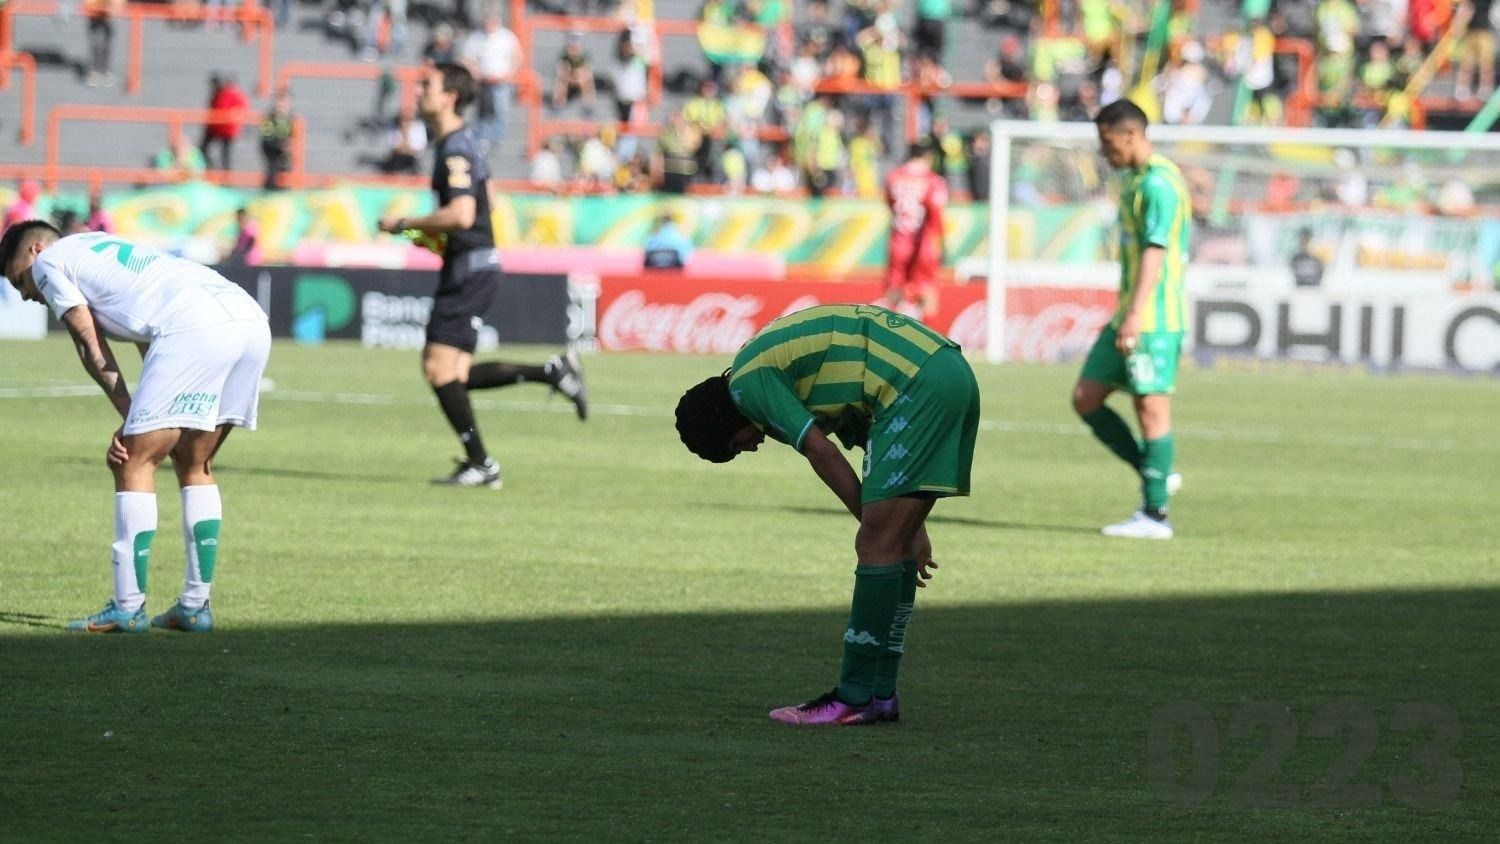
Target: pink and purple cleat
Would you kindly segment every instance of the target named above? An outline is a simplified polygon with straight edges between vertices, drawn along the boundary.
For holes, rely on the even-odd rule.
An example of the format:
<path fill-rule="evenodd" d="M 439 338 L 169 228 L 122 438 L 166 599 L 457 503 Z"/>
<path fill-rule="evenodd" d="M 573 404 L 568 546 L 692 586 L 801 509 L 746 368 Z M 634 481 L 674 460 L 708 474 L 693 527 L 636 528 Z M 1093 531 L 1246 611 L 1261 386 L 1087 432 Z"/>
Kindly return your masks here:
<path fill-rule="evenodd" d="M 860 705 L 849 704 L 840 699 L 835 689 L 811 701 L 798 705 L 779 708 L 771 711 L 768 716 L 774 721 L 801 726 L 835 725 L 840 726 L 856 726 L 899 721 L 899 699 L 894 693 L 888 698 L 872 698 L 868 703 Z"/>

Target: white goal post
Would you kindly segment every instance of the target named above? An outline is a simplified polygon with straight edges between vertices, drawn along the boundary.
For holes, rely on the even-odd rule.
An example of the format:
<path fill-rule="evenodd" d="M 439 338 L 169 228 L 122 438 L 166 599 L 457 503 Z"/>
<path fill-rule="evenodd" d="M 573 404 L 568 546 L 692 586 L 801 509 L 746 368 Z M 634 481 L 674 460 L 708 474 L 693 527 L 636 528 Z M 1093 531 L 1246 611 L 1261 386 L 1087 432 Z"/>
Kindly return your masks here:
<path fill-rule="evenodd" d="M 1154 125 L 1148 132 L 1157 150 L 1182 167 L 1194 196 L 1195 240 L 1188 265 L 1189 307 L 1210 299 L 1213 307 L 1193 315 L 1188 341 L 1210 351 L 1229 348 L 1260 355 L 1500 372 L 1500 298 L 1495 291 L 1500 259 L 1500 135 L 1447 132 Z M 1006 302 L 1012 288 L 1073 287 L 1113 291 L 1117 286 L 1115 203 L 1119 182 L 1098 153 L 1097 129 L 1090 123 L 1045 123 L 1001 120 L 991 123 L 990 219 L 986 275 L 987 360 L 1036 359 L 1009 334 L 1026 323 Z M 1321 276 L 1311 281 L 1294 276 L 1292 258 L 1301 258 Z M 1232 307 L 1210 291 L 1238 290 Z M 1249 309 L 1233 327 L 1235 307 Z M 1064 356 L 1080 355 L 1075 342 Z"/>

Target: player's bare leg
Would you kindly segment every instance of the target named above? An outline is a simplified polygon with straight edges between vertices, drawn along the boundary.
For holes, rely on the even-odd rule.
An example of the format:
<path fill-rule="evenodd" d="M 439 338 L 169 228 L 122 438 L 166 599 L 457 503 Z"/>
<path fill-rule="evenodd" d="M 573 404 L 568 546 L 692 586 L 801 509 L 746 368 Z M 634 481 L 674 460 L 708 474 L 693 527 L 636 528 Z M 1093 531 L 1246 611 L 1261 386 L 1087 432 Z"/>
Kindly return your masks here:
<path fill-rule="evenodd" d="M 183 433 L 181 429 L 172 428 L 120 436 L 119 440 L 124 450 L 123 458 L 117 461 L 111 456 L 109 463 L 115 478 L 117 492 L 142 492 L 155 493 L 155 474 L 164 460 L 169 456 Z"/>
<path fill-rule="evenodd" d="M 1072 393 L 1072 406 L 1079 415 L 1085 417 L 1103 407 L 1106 400 L 1114 391 L 1114 387 L 1091 379 L 1080 378 L 1075 383 Z"/>
<path fill-rule="evenodd" d="M 918 531 L 923 525 L 935 502 L 933 498 L 902 496 L 864 505 L 855 544 L 858 566 L 876 568 L 894 565 L 903 559 Z"/>
<path fill-rule="evenodd" d="M 424 346 L 422 361 L 424 377 L 434 389 L 455 380 L 467 382 L 473 359 L 472 354 L 456 347 L 438 343 L 428 343 Z"/>

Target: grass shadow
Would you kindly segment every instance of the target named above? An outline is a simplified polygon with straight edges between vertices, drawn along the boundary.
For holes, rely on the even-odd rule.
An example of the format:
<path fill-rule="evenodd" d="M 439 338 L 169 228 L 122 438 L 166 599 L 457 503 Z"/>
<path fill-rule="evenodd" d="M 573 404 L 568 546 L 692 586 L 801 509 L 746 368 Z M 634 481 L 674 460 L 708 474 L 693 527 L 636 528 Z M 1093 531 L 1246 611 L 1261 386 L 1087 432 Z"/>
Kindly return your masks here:
<path fill-rule="evenodd" d="M 97 637 L 0 632 L 0 809 L 10 838 L 78 837 L 100 829 L 138 829 L 151 836 L 393 838 L 853 839 L 877 829 L 915 839 L 1010 840 L 1033 838 L 1272 839 L 1355 838 L 1481 840 L 1500 822 L 1496 734 L 1500 590 L 1293 594 L 968 606 L 918 606 L 902 677 L 904 716 L 899 726 L 802 731 L 768 723 L 766 709 L 812 696 L 832 685 L 844 615 L 836 611 L 252 627 L 227 605 L 212 636 Z M 1352 781 L 1376 788 L 1375 805 L 1320 807 L 1313 786 L 1355 742 L 1342 724 L 1318 726 L 1323 709 L 1348 700 L 1374 717 L 1377 734 Z M 1272 767 L 1270 782 L 1293 793 L 1289 808 L 1265 808 L 1236 796 L 1259 759 L 1278 746 L 1255 701 L 1291 708 L 1293 749 Z M 1192 771 L 1207 745 L 1189 743 L 1191 718 L 1160 746 L 1149 741 L 1152 721 L 1181 700 L 1202 708 L 1215 747 L 1210 768 Z M 1441 729 L 1397 724 L 1403 706 L 1425 702 L 1452 709 L 1463 736 L 1424 758 L 1420 748 Z M 1406 776 L 1420 787 L 1452 763 L 1460 769 L 1460 792 L 1426 809 L 1411 807 Z M 1165 788 L 1148 777 L 1148 750 L 1164 746 L 1172 763 Z M 1209 790 L 1195 808 L 1177 808 L 1172 796 L 1208 781 Z"/>
<path fill-rule="evenodd" d="M 0 625 L 25 626 L 63 630 L 66 624 L 63 619 L 38 614 L 6 611 L 0 610 Z"/>

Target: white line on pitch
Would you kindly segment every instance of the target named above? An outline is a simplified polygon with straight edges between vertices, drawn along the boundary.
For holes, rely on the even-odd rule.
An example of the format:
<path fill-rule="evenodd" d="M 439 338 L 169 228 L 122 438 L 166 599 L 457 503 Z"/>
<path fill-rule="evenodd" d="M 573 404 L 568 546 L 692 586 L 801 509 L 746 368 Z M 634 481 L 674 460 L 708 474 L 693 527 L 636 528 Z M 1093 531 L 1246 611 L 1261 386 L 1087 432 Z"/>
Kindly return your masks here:
<path fill-rule="evenodd" d="M 1278 445 L 1303 443 L 1346 448 L 1378 448 L 1420 451 L 1454 451 L 1460 448 L 1483 451 L 1500 450 L 1500 442 L 1480 441 L 1463 443 L 1450 439 L 1390 438 L 1339 434 L 1287 435 L 1273 431 L 1227 430 L 1188 427 L 1178 430 L 1186 437 L 1204 440 L 1243 442 Z M 432 403 L 428 398 L 403 398 L 389 394 L 281 390 L 272 388 L 262 393 L 263 398 L 282 401 L 352 405 L 420 407 Z M 1066 436 L 1087 436 L 1089 431 L 1082 425 L 1075 425 L 999 420 L 980 420 L 981 431 Z M 574 414 L 574 407 L 565 400 L 533 401 L 476 398 L 472 400 L 475 409 Z M 97 394 L 98 387 L 91 385 L 0 388 L 0 399 L 45 398 L 69 398 Z M 590 414 L 626 417 L 669 418 L 673 415 L 669 408 L 616 404 L 590 404 Z"/>

